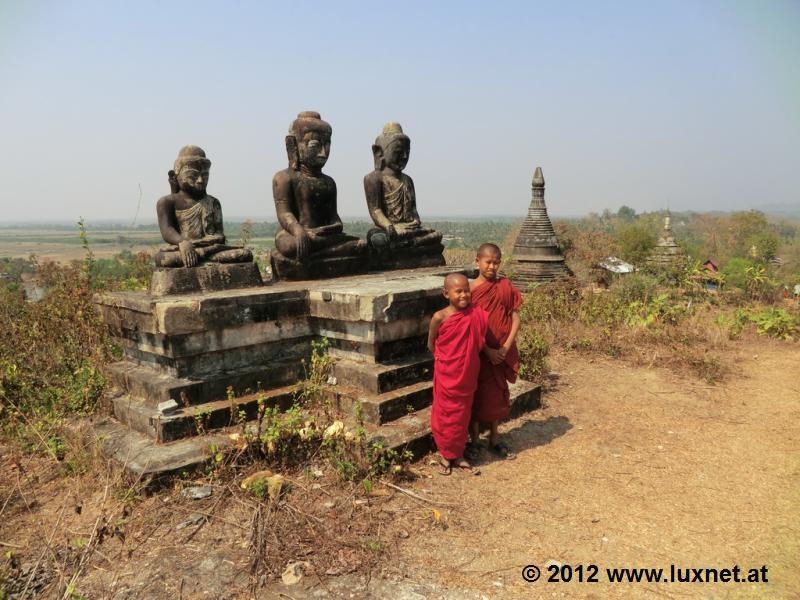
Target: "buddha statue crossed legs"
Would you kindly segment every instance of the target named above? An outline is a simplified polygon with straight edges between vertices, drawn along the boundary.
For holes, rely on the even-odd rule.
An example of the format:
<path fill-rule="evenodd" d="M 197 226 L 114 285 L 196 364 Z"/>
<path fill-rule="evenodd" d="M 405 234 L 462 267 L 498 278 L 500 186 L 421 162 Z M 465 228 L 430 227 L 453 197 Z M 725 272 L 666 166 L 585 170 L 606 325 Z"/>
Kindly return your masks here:
<path fill-rule="evenodd" d="M 343 225 L 337 211 L 337 193 L 335 180 L 321 172 L 329 157 L 332 129 L 317 112 L 307 111 L 300 113 L 291 126 L 286 139 L 289 167 L 275 174 L 273 181 L 273 194 L 277 216 L 280 227 L 275 239 L 276 250 L 273 254 L 273 266 L 279 277 L 299 279 L 338 274 L 335 261 L 328 261 L 328 267 L 320 270 L 314 267 L 327 259 L 341 258 L 339 268 L 347 263 L 349 272 L 363 270 L 360 259 L 365 255 L 366 245 L 364 241 L 343 232 Z"/>
<path fill-rule="evenodd" d="M 369 213 L 376 227 L 369 232 L 368 239 L 372 248 L 380 258 L 379 262 L 386 265 L 390 249 L 405 254 L 405 260 L 394 266 L 428 266 L 445 264 L 442 255 L 443 247 L 441 243 L 442 234 L 433 229 L 422 227 L 416 204 L 416 198 L 413 180 L 402 172 L 407 164 L 410 154 L 410 140 L 398 123 L 387 123 L 372 147 L 375 164 L 375 170 L 364 177 L 364 185 Z M 391 252 L 394 257 L 388 259 L 389 264 L 398 256 L 397 252 Z"/>
<path fill-rule="evenodd" d="M 195 267 L 206 262 L 229 263 L 252 262 L 252 253 L 245 248 L 227 245 L 224 233 L 221 206 L 216 198 L 206 194 L 211 162 L 201 148 L 189 145 L 181 149 L 169 177 L 172 193 L 160 199 L 157 204 L 158 223 L 163 238 L 170 246 L 160 249 L 154 257 L 156 266 L 161 268 L 180 267 Z"/>

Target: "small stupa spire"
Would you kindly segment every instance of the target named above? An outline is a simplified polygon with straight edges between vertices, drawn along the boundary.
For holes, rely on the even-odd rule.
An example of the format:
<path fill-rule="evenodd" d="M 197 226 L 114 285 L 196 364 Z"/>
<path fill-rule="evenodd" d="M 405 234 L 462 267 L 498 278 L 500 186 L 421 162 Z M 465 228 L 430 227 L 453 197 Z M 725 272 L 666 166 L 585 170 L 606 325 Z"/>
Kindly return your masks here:
<path fill-rule="evenodd" d="M 542 170 L 540 166 L 537 166 L 533 178 L 532 183 L 532 187 L 544 187 L 545 183 Z"/>
<path fill-rule="evenodd" d="M 544 196 L 545 182 L 541 167 L 536 167 L 532 182 L 532 196 L 526 219 L 523 223 L 515 243 L 509 268 L 514 273 L 515 281 L 525 284 L 547 281 L 569 273 L 560 250 L 554 229 L 547 213 Z"/>
<path fill-rule="evenodd" d="M 649 264 L 660 267 L 670 266 L 678 257 L 682 255 L 682 251 L 674 239 L 671 226 L 671 217 L 669 209 L 667 209 L 664 218 L 664 224 L 662 233 L 657 243 L 646 260 Z"/>

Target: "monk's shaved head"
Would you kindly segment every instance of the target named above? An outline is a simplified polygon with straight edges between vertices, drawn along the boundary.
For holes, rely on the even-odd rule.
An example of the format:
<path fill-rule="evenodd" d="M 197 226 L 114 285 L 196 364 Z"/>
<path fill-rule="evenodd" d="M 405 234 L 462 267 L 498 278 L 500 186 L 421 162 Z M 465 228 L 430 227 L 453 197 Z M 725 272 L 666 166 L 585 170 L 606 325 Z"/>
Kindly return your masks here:
<path fill-rule="evenodd" d="M 460 273 L 449 273 L 445 278 L 444 284 L 444 288 L 447 289 L 455 285 L 468 286 L 469 284 L 466 276 Z"/>
<path fill-rule="evenodd" d="M 502 258 L 502 253 L 500 247 L 493 243 L 484 243 L 478 248 L 476 256 L 480 257 L 486 254 L 495 255 Z"/>

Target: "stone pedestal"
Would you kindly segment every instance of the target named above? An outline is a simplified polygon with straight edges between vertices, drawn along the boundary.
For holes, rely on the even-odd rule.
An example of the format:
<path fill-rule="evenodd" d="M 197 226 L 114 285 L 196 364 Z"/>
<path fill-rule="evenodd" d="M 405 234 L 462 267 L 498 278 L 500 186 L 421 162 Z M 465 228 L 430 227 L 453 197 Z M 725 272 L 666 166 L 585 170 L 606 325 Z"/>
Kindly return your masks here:
<path fill-rule="evenodd" d="M 443 255 L 444 247 L 441 243 L 426 247 L 416 247 L 410 246 L 390 247 L 382 251 L 378 251 L 371 248 L 370 265 L 372 270 L 384 270 L 413 269 L 431 267 L 440 267 L 447 264 Z"/>
<path fill-rule="evenodd" d="M 231 425 L 241 415 L 248 419 L 256 417 L 259 402 L 282 408 L 289 407 L 304 373 L 301 360 L 309 356 L 313 339 L 328 338 L 329 352 L 336 360 L 332 374 L 336 382 L 326 390 L 344 414 L 353 414 L 355 405 L 360 403 L 369 437 L 395 448 L 409 447 L 420 453 L 430 449 L 430 408 L 432 393 L 433 360 L 426 348 L 428 324 L 433 313 L 445 304 L 441 292 L 444 275 L 458 269 L 430 268 L 308 282 L 284 282 L 269 286 L 203 294 L 157 297 L 147 293 L 121 292 L 99 295 L 95 301 L 113 336 L 123 348 L 124 360 L 108 366 L 107 373 L 116 392 L 113 402 L 115 420 L 97 426 L 107 450 L 139 473 L 163 473 L 205 460 L 208 449 L 189 438 Z M 512 392 L 517 406 L 536 406 L 540 388 L 521 381 Z M 167 415 L 158 412 L 158 404 L 171 398 L 179 404 L 178 410 Z M 217 445 L 226 443 L 223 435 L 212 438 Z"/>
<path fill-rule="evenodd" d="M 252 262 L 223 264 L 219 263 L 207 263 L 200 266 L 188 268 L 163 268 L 154 270 L 149 291 L 152 296 L 160 296 L 226 290 L 262 286 L 263 282 L 260 273 L 256 264 Z"/>
<path fill-rule="evenodd" d="M 290 281 L 325 279 L 350 275 L 367 273 L 368 267 L 368 261 L 366 253 L 361 255 L 344 257 L 334 257 L 310 260 L 303 262 L 287 258 L 273 249 L 271 256 L 272 273 L 275 280 Z"/>

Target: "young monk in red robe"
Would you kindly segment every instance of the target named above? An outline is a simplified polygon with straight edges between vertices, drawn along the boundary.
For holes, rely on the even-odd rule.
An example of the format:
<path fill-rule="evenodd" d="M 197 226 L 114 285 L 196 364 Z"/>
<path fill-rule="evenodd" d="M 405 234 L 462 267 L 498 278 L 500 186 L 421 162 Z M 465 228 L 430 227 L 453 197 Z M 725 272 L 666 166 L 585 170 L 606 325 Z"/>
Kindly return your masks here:
<path fill-rule="evenodd" d="M 502 256 L 500 248 L 496 244 L 486 243 L 479 247 L 476 258 L 479 276 L 471 282 L 472 303 L 488 312 L 488 325 L 487 344 L 481 356 L 477 390 L 474 397 L 470 427 L 471 442 L 466 455 L 473 458 L 479 453 L 479 423 L 490 423 L 489 450 L 494 454 L 509 459 L 516 457 L 507 446 L 498 440 L 498 422 L 509 415 L 510 397 L 508 383 L 516 381 L 520 362 L 519 354 L 515 343 L 520 323 L 518 310 L 522 302 L 522 297 L 519 291 L 509 280 L 498 275 Z"/>
<path fill-rule="evenodd" d="M 431 415 L 431 426 L 434 439 L 441 456 L 442 474 L 449 475 L 454 467 L 467 470 L 477 475 L 478 471 L 463 456 L 467 440 L 473 397 L 477 384 L 480 367 L 480 352 L 484 348 L 487 329 L 487 315 L 483 310 L 470 304 L 470 284 L 463 274 L 450 274 L 445 278 L 444 295 L 450 304 L 433 315 L 429 328 L 428 347 L 434 355 L 433 400 Z"/>

